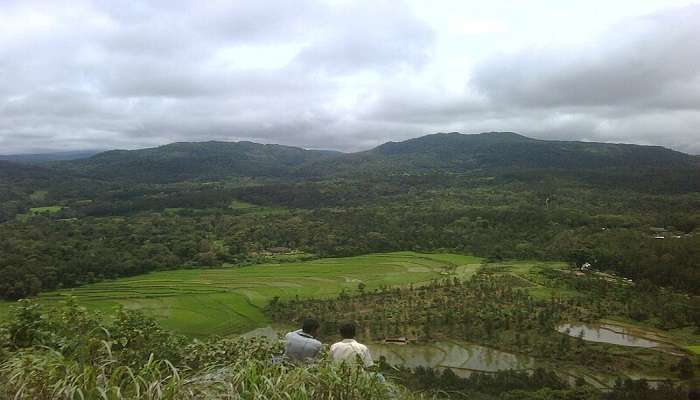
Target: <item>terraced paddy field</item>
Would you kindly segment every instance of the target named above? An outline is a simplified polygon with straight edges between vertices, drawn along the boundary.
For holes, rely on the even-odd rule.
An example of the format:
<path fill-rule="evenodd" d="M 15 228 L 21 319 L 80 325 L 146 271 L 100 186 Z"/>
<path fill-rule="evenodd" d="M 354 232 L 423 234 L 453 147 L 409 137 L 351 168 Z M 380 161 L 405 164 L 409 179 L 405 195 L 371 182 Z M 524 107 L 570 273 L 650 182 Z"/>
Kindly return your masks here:
<path fill-rule="evenodd" d="M 92 284 L 76 288 L 42 294 L 37 300 L 43 304 L 50 304 L 74 295 L 83 306 L 110 314 L 119 306 L 141 310 L 154 317 L 166 328 L 193 336 L 240 333 L 270 324 L 262 309 L 273 297 L 278 296 L 282 299 L 332 297 L 344 290 L 355 291 L 361 281 L 370 290 L 383 286 L 417 284 L 448 275 L 467 278 L 479 269 L 481 258 L 452 254 L 423 254 L 411 252 L 396 252 L 345 258 L 331 258 L 297 263 L 267 264 L 216 269 L 191 269 L 160 272 Z M 0 319 L 11 303 L 0 303 Z"/>

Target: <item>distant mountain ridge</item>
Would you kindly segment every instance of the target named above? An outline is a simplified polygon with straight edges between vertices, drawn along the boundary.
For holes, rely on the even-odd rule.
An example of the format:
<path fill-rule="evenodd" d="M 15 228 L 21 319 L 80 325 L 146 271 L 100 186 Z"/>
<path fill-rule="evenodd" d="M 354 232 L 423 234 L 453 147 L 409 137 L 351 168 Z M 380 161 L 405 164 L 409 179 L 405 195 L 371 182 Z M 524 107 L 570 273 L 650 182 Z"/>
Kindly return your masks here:
<path fill-rule="evenodd" d="M 306 150 L 301 148 L 274 144 L 261 144 L 247 141 L 233 142 L 207 141 L 209 142 L 178 142 L 153 148 L 134 150 L 114 150 L 101 153 L 86 159 L 70 161 L 54 164 L 59 168 L 81 173 L 91 177 L 105 179 L 116 179 L 125 178 L 145 182 L 170 182 L 197 179 L 221 179 L 231 176 L 249 176 L 266 177 L 287 176 L 291 170 L 307 162 L 333 156 L 335 152 L 320 150 Z"/>
<path fill-rule="evenodd" d="M 101 152 L 94 150 L 87 150 L 83 151 L 76 151 L 54 152 L 44 153 L 22 154 L 16 154 L 0 155 L 0 160 L 21 163 L 28 163 L 32 164 L 49 162 L 54 161 L 62 161 L 86 158 L 96 155 Z"/>
<path fill-rule="evenodd" d="M 55 187 L 61 185 L 65 187 L 70 186 L 75 186 L 79 179 L 63 171 L 58 171 L 45 166 L 19 163 L 10 161 L 0 160 L 0 202 L 10 200 L 24 201 L 25 197 L 34 192 L 51 186 Z M 0 221 L 2 216 L 0 212 Z"/>
<path fill-rule="evenodd" d="M 588 170 L 611 168 L 624 169 L 647 168 L 692 168 L 699 165 L 697 158 L 683 153 L 657 146 L 649 146 L 569 141 L 559 141 L 532 139 L 512 132 L 492 132 L 467 135 L 453 132 L 428 135 L 400 142 L 388 142 L 368 151 L 350 154 L 316 162 L 310 169 L 318 173 L 333 171 L 337 173 L 378 172 L 391 173 L 460 172 L 488 169 L 533 169 Z"/>
<path fill-rule="evenodd" d="M 538 168 L 565 168 L 629 166 L 634 163 L 638 166 L 656 166 L 661 167 L 687 165 L 693 164 L 692 156 L 659 146 L 641 146 L 643 145 L 533 139 L 511 132 L 489 132 L 472 135 L 466 135 L 458 133 L 439 133 L 397 143 L 392 142 L 382 145 L 371 151 L 386 154 L 428 153 L 437 155 L 442 159 L 465 161 L 470 160 L 481 166 L 512 166 Z"/>
<path fill-rule="evenodd" d="M 492 132 L 477 134 L 462 134 L 453 132 L 428 135 L 400 142 L 388 142 L 370 150 L 356 153 L 341 153 L 329 151 L 311 150 L 288 146 L 247 142 L 180 142 L 149 149 L 107 151 L 89 158 L 55 163 L 54 168 L 99 179 L 118 179 L 142 182 L 171 182 L 189 180 L 217 180 L 233 176 L 295 178 L 342 176 L 365 174 L 444 172 L 464 172 L 487 169 L 551 169 L 575 171 L 580 170 L 613 169 L 634 170 L 642 168 L 672 169 L 699 168 L 698 157 L 657 146 L 542 140 L 529 138 L 512 132 Z"/>

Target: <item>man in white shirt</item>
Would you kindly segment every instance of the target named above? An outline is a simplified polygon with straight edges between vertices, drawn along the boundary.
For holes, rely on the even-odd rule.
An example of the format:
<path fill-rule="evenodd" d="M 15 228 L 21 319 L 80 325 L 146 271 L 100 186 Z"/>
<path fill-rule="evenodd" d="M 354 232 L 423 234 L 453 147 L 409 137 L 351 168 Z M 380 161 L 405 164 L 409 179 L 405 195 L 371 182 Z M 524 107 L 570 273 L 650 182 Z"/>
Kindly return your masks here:
<path fill-rule="evenodd" d="M 354 338 L 356 334 L 356 327 L 354 323 L 349 322 L 341 324 L 339 330 L 343 340 L 332 345 L 330 349 L 330 353 L 333 360 L 339 362 L 345 361 L 354 363 L 358 361 L 358 357 L 362 365 L 366 368 L 372 367 L 374 364 L 369 349 L 364 345 L 357 342 Z"/>
<path fill-rule="evenodd" d="M 285 356 L 291 360 L 296 361 L 309 361 L 314 359 L 318 354 L 322 346 L 321 342 L 316 339 L 320 326 L 319 322 L 312 318 L 305 318 L 302 323 L 302 329 L 287 333 L 285 337 L 286 341 L 285 346 Z"/>

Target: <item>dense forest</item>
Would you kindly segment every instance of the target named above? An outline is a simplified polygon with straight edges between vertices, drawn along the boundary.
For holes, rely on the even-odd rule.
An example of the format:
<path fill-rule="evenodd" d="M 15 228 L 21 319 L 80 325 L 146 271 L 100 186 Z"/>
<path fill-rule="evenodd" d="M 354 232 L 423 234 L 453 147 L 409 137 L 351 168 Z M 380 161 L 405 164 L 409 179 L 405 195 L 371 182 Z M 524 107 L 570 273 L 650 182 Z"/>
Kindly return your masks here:
<path fill-rule="evenodd" d="M 25 199 L 3 201 L 4 223 L 0 224 L 0 271 L 7 279 L 0 284 L 0 296 L 9 300 L 28 296 L 47 290 L 162 269 L 256 262 L 260 253 L 275 247 L 284 247 L 322 256 L 345 256 L 384 251 L 445 249 L 499 259 L 508 258 L 561 259 L 581 264 L 589 261 L 596 269 L 615 271 L 636 280 L 645 280 L 695 293 L 700 287 L 700 237 L 696 231 L 700 223 L 700 197 L 694 193 L 661 195 L 635 192 L 627 189 L 605 190 L 553 178 L 534 183 L 519 181 L 514 178 L 431 174 L 432 175 L 291 183 L 244 180 L 214 184 L 186 183 L 169 185 L 97 186 L 66 186 L 47 193 L 34 191 Z"/>

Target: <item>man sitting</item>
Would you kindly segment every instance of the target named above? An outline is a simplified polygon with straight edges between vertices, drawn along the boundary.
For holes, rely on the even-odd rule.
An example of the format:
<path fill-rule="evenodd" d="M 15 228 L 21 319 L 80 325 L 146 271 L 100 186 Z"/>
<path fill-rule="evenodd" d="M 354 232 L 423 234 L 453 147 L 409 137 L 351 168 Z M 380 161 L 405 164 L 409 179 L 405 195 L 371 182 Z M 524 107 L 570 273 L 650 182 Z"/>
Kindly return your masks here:
<path fill-rule="evenodd" d="M 364 367 L 368 368 L 374 365 L 369 349 L 364 345 L 359 343 L 354 339 L 356 335 L 356 328 L 355 324 L 351 322 L 341 324 L 339 331 L 343 340 L 332 345 L 330 349 L 330 353 L 333 360 L 340 362 L 344 361 L 356 363 L 358 357 Z"/>
<path fill-rule="evenodd" d="M 312 318 L 305 318 L 302 323 L 302 329 L 297 330 L 286 334 L 285 356 L 292 361 L 308 361 L 316 358 L 322 346 L 321 342 L 316 339 L 320 326 L 319 322 Z"/>

